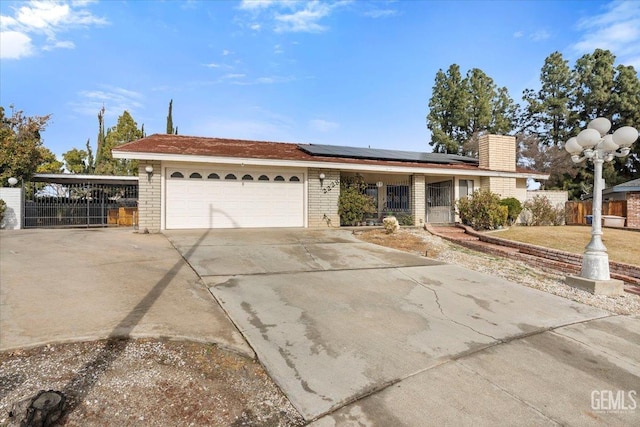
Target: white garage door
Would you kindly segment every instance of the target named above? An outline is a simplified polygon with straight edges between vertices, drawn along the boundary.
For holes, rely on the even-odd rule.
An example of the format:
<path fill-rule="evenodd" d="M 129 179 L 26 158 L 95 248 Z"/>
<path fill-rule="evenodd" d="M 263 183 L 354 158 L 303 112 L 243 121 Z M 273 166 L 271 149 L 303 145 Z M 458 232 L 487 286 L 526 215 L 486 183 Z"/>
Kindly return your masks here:
<path fill-rule="evenodd" d="M 167 169 L 165 215 L 165 225 L 167 229 L 270 227 L 304 227 L 304 173 L 256 172 L 246 172 L 211 170 L 198 170 L 176 169 Z"/>

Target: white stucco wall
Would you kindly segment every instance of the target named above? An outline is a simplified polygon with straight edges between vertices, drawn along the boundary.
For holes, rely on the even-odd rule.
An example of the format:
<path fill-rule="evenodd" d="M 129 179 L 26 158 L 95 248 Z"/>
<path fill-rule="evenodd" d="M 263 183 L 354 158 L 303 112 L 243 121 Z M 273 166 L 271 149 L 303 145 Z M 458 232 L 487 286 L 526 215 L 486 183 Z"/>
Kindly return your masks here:
<path fill-rule="evenodd" d="M 0 199 L 4 200 L 7 206 L 4 215 L 4 219 L 0 224 L 0 228 L 10 230 L 21 229 L 23 221 L 23 213 L 22 192 L 22 188 L 16 188 L 2 187 L 0 190 Z"/>

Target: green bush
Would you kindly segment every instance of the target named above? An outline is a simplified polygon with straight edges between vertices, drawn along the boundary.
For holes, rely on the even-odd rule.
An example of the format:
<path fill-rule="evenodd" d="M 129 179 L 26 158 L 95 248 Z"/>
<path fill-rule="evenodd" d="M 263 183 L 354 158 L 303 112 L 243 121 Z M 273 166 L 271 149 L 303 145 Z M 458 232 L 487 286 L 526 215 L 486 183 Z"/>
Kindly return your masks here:
<path fill-rule="evenodd" d="M 524 207 L 523 224 L 533 226 L 556 225 L 563 225 L 565 218 L 564 207 L 554 207 L 546 196 L 536 196 L 524 203 Z"/>
<path fill-rule="evenodd" d="M 0 223 L 3 221 L 5 212 L 6 210 L 6 202 L 2 199 L 0 199 Z"/>
<path fill-rule="evenodd" d="M 340 217 L 341 225 L 354 225 L 359 222 L 363 221 L 365 215 L 375 213 L 376 209 L 373 198 L 369 197 L 364 193 L 367 186 L 362 177 L 357 176 L 341 180 L 340 187 L 340 193 L 338 201 L 338 213 Z"/>
<path fill-rule="evenodd" d="M 467 198 L 459 199 L 456 204 L 461 221 L 465 224 L 477 230 L 485 230 L 498 228 L 506 224 L 508 215 L 508 207 L 500 205 L 500 197 L 488 190 L 481 189 L 475 191 L 472 195 Z"/>
<path fill-rule="evenodd" d="M 515 223 L 523 208 L 521 202 L 515 198 L 511 197 L 509 198 L 505 198 L 500 201 L 500 205 L 505 206 L 508 208 L 507 222 L 510 226 Z"/>
<path fill-rule="evenodd" d="M 413 226 L 414 224 L 414 218 L 411 214 L 405 213 L 397 213 L 399 214 L 395 215 L 399 223 L 399 225 L 404 226 Z"/>

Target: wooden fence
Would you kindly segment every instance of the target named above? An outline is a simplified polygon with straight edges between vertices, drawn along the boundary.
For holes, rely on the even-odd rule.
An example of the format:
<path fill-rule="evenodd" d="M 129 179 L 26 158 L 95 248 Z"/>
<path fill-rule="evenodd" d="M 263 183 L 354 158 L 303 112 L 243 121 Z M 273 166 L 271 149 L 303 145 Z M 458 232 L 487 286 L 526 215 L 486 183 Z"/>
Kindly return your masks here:
<path fill-rule="evenodd" d="M 567 225 L 587 225 L 587 215 L 592 215 L 592 201 L 569 201 L 565 203 L 565 220 Z M 627 200 L 619 200 L 617 201 L 605 201 L 602 205 L 602 215 L 611 215 L 627 217 Z"/>

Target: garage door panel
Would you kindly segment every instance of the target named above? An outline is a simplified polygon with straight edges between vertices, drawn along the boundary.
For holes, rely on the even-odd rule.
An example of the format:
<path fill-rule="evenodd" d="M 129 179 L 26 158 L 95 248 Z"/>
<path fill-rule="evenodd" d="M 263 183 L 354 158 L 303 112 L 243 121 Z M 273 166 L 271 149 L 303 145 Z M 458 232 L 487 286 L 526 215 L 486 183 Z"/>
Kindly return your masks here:
<path fill-rule="evenodd" d="M 301 172 L 295 175 L 301 178 L 300 182 L 274 181 L 275 174 L 269 173 L 270 181 L 257 181 L 261 173 L 252 173 L 253 181 L 183 179 L 166 179 L 166 192 L 165 225 L 167 229 L 188 228 L 232 228 L 255 227 L 304 227 L 304 186 Z M 216 171 L 221 178 L 228 174 Z M 244 175 L 232 172 L 240 179 Z M 211 171 L 201 175 L 207 177 Z M 282 173 L 282 177 L 292 175 Z"/>

